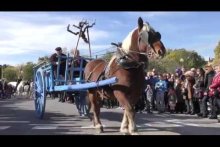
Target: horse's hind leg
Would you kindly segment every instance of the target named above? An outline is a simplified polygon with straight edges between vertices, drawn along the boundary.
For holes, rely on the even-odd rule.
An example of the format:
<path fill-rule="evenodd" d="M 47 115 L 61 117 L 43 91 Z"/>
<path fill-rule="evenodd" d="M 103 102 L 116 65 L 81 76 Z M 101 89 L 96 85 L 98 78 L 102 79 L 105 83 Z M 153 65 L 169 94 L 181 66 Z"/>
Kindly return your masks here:
<path fill-rule="evenodd" d="M 126 134 L 130 133 L 129 132 L 128 127 L 128 118 L 126 112 L 127 111 L 124 111 L 123 118 L 121 125 L 120 132 Z"/>
<path fill-rule="evenodd" d="M 91 103 L 91 107 L 93 111 L 93 121 L 95 129 L 97 129 L 98 133 L 102 133 L 104 131 L 103 128 L 103 127 L 100 120 L 100 103 L 99 105 L 97 94 L 94 92 L 89 92 L 89 99 Z"/>

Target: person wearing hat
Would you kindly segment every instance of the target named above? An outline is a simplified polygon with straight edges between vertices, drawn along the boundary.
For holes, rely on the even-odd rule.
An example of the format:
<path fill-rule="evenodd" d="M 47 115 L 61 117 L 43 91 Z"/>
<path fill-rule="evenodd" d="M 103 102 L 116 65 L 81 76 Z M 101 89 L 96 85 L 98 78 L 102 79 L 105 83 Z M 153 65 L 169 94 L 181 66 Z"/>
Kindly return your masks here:
<path fill-rule="evenodd" d="M 203 96 L 204 95 L 202 99 L 201 112 L 201 113 L 197 115 L 200 116 L 204 118 L 206 118 L 208 115 L 207 102 L 210 101 L 211 109 L 212 107 L 212 103 L 213 103 L 212 99 L 210 99 L 208 92 L 209 94 L 209 86 L 210 86 L 214 76 L 215 76 L 215 72 L 211 64 L 209 62 L 206 66 L 205 64 L 205 72 L 204 87 L 205 88 L 204 92 Z"/>
<path fill-rule="evenodd" d="M 186 114 L 189 114 L 194 115 L 195 113 L 194 105 L 193 103 L 194 99 L 193 95 L 194 91 L 193 86 L 195 83 L 194 71 L 193 73 L 190 69 L 190 71 L 188 71 L 184 73 L 185 77 L 184 84 L 184 89 L 185 87 L 183 94 L 184 92 L 184 99 L 187 110 Z"/>
<path fill-rule="evenodd" d="M 66 58 L 66 55 L 62 53 L 62 48 L 60 47 L 56 47 L 55 49 L 56 53 L 52 54 L 50 58 L 50 61 L 53 66 L 55 76 L 56 78 L 57 73 L 58 61 L 58 57 L 61 56 L 65 56 Z M 66 61 L 66 60 L 65 58 L 61 58 L 60 67 L 59 73 L 62 77 L 63 79 L 65 76 Z"/>
<path fill-rule="evenodd" d="M 62 53 L 62 48 L 60 47 L 56 47 L 55 49 L 56 53 L 52 54 L 50 58 L 50 61 L 53 67 L 54 74 L 55 80 L 57 77 L 57 72 L 58 64 L 58 60 L 60 56 L 65 57 L 66 57 L 66 55 Z M 66 64 L 66 60 L 65 58 L 61 58 L 60 61 L 59 77 L 59 78 L 64 79 L 65 75 Z M 60 101 L 63 102 L 66 100 L 64 98 L 65 96 L 61 96 L 59 99 L 59 103 Z M 65 95 L 65 93 L 61 93 L 61 95 L 63 94 Z M 51 93 L 54 94 L 56 93 Z M 58 84 L 57 82 L 56 84 Z"/>

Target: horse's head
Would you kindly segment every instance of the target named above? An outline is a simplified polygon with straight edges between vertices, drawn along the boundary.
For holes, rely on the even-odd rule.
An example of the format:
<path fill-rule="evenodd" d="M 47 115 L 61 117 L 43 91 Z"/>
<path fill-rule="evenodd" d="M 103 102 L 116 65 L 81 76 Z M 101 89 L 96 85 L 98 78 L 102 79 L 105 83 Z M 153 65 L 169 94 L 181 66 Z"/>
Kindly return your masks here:
<path fill-rule="evenodd" d="M 138 33 L 139 31 L 138 41 L 139 51 L 143 53 L 149 51 L 149 47 L 153 49 L 154 53 L 158 56 L 163 57 L 165 55 L 166 51 L 166 50 L 161 40 L 161 35 L 160 33 L 155 31 L 148 23 L 144 23 L 141 17 L 139 17 L 138 22 Z"/>

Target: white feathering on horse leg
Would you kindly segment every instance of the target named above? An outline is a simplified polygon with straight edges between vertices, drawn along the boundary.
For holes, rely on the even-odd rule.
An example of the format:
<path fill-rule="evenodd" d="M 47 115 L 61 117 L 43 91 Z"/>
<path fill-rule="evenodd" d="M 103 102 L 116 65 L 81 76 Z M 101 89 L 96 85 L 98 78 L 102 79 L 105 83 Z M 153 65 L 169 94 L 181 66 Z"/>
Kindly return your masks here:
<path fill-rule="evenodd" d="M 123 119 L 121 125 L 120 132 L 126 135 L 129 134 L 128 125 L 128 118 L 126 114 L 126 111 L 124 111 Z"/>

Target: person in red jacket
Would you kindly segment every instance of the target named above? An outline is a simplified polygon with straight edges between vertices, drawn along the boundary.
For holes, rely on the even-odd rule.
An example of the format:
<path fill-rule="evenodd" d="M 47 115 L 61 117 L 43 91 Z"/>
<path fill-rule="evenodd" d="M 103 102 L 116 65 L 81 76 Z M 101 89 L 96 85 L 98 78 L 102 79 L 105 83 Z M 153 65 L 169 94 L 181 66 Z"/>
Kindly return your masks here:
<path fill-rule="evenodd" d="M 220 94 L 219 96 L 220 90 L 220 65 L 216 65 L 218 66 L 215 66 L 215 71 L 216 73 L 214 77 L 213 78 L 211 85 L 209 87 L 209 96 L 213 98 L 213 116 L 212 114 L 213 119 L 217 119 L 217 110 L 220 109 Z"/>

